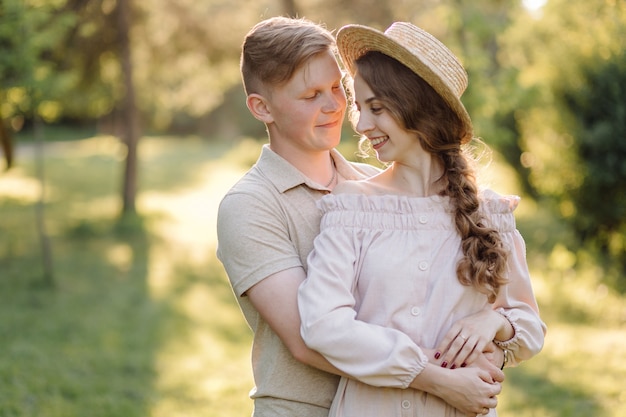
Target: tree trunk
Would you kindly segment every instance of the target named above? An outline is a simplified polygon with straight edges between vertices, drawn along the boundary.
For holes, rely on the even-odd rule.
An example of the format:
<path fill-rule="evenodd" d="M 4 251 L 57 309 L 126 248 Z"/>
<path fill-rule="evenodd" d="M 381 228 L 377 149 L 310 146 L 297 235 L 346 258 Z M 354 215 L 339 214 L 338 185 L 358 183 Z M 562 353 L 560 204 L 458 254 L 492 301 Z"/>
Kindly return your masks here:
<path fill-rule="evenodd" d="M 40 182 L 40 194 L 36 206 L 35 214 L 37 231 L 39 236 L 42 259 L 43 279 L 42 284 L 50 288 L 54 286 L 54 278 L 52 254 L 52 248 L 46 226 L 45 219 L 45 199 L 46 191 L 45 187 L 46 183 L 45 179 L 44 156 L 44 140 L 42 132 L 41 122 L 38 116 L 34 113 L 33 124 L 35 143 L 35 165 L 37 176 Z"/>
<path fill-rule="evenodd" d="M 136 213 L 135 201 L 137 192 L 138 160 L 137 150 L 140 133 L 138 115 L 136 106 L 130 38 L 131 22 L 131 0 L 118 0 L 118 18 L 119 56 L 122 72 L 125 93 L 122 105 L 122 139 L 128 149 L 125 162 L 125 171 L 123 181 L 122 204 L 122 215 Z"/>
<path fill-rule="evenodd" d="M 12 137 L 10 131 L 5 127 L 2 115 L 2 107 L 0 104 L 0 143 L 4 156 L 6 163 L 6 168 L 7 170 L 11 168 L 13 163 L 13 146 Z"/>

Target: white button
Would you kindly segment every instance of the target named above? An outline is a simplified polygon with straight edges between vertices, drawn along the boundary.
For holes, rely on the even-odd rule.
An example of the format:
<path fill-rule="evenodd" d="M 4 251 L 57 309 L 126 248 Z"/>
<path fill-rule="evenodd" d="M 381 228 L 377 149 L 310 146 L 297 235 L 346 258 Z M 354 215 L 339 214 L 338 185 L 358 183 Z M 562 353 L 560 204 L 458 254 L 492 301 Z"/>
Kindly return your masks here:
<path fill-rule="evenodd" d="M 410 408 L 411 404 L 410 401 L 406 400 L 403 400 L 401 404 L 402 408 L 406 409 Z"/>
<path fill-rule="evenodd" d="M 415 306 L 411 308 L 411 314 L 414 316 L 419 316 L 421 311 L 420 308 Z"/>
<path fill-rule="evenodd" d="M 420 223 L 423 224 L 427 223 L 428 219 L 426 215 L 420 215 L 419 220 Z"/>
<path fill-rule="evenodd" d="M 423 261 L 419 263 L 419 266 L 418 266 L 421 271 L 424 271 L 428 269 L 428 263 L 425 261 Z"/>

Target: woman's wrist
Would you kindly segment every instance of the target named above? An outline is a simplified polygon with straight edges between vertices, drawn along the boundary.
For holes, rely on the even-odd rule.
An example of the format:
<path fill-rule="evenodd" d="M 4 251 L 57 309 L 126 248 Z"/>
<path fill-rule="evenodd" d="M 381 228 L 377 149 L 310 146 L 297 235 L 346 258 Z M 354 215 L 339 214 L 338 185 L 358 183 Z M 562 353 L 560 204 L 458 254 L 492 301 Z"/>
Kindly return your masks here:
<path fill-rule="evenodd" d="M 498 330 L 495 335 L 494 340 L 497 342 L 504 342 L 513 338 L 515 334 L 514 328 L 506 316 L 498 312 L 494 311 L 498 316 L 500 321 L 500 325 L 498 326 Z"/>

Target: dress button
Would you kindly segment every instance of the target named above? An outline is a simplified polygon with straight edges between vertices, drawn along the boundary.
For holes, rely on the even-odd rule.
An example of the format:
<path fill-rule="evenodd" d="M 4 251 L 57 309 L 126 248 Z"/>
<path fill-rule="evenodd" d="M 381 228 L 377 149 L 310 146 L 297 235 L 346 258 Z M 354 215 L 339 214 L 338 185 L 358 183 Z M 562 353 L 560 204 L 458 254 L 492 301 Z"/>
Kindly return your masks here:
<path fill-rule="evenodd" d="M 422 224 L 426 224 L 428 220 L 428 217 L 425 215 L 420 215 L 419 220 L 420 223 Z"/>
<path fill-rule="evenodd" d="M 418 266 L 421 271 L 424 271 L 428 269 L 428 263 L 425 261 L 421 261 Z"/>
<path fill-rule="evenodd" d="M 420 308 L 415 306 L 411 308 L 411 314 L 414 316 L 419 316 L 421 311 Z"/>
<path fill-rule="evenodd" d="M 410 401 L 406 400 L 405 400 L 403 401 L 402 401 L 401 405 L 403 409 L 408 409 L 412 406 L 411 405 Z"/>

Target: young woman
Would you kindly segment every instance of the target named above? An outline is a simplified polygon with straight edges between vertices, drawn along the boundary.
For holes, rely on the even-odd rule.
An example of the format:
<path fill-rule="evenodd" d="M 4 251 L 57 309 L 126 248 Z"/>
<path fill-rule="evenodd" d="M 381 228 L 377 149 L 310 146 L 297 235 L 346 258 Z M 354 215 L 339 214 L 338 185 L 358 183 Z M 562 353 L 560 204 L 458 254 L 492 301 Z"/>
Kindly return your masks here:
<path fill-rule="evenodd" d="M 389 164 L 387 169 L 370 179 L 343 182 L 319 202 L 323 214 L 320 233 L 308 261 L 308 278 L 300 287 L 298 300 L 304 342 L 352 378 L 342 378 L 329 415 L 350 417 L 495 415 L 496 398 L 491 377 L 474 362 L 492 341 L 505 350 L 505 364 L 514 365 L 537 354 L 542 348 L 546 328 L 539 316 L 525 258 L 525 243 L 516 228 L 513 212 L 520 198 L 500 196 L 489 190 L 479 191 L 465 146 L 472 140 L 472 123 L 459 97 L 467 86 L 467 75 L 455 56 L 433 36 L 409 23 L 396 22 L 384 33 L 364 26 L 350 25 L 341 29 L 337 36 L 340 55 L 353 80 L 354 127 L 373 148 L 379 160 Z"/>

